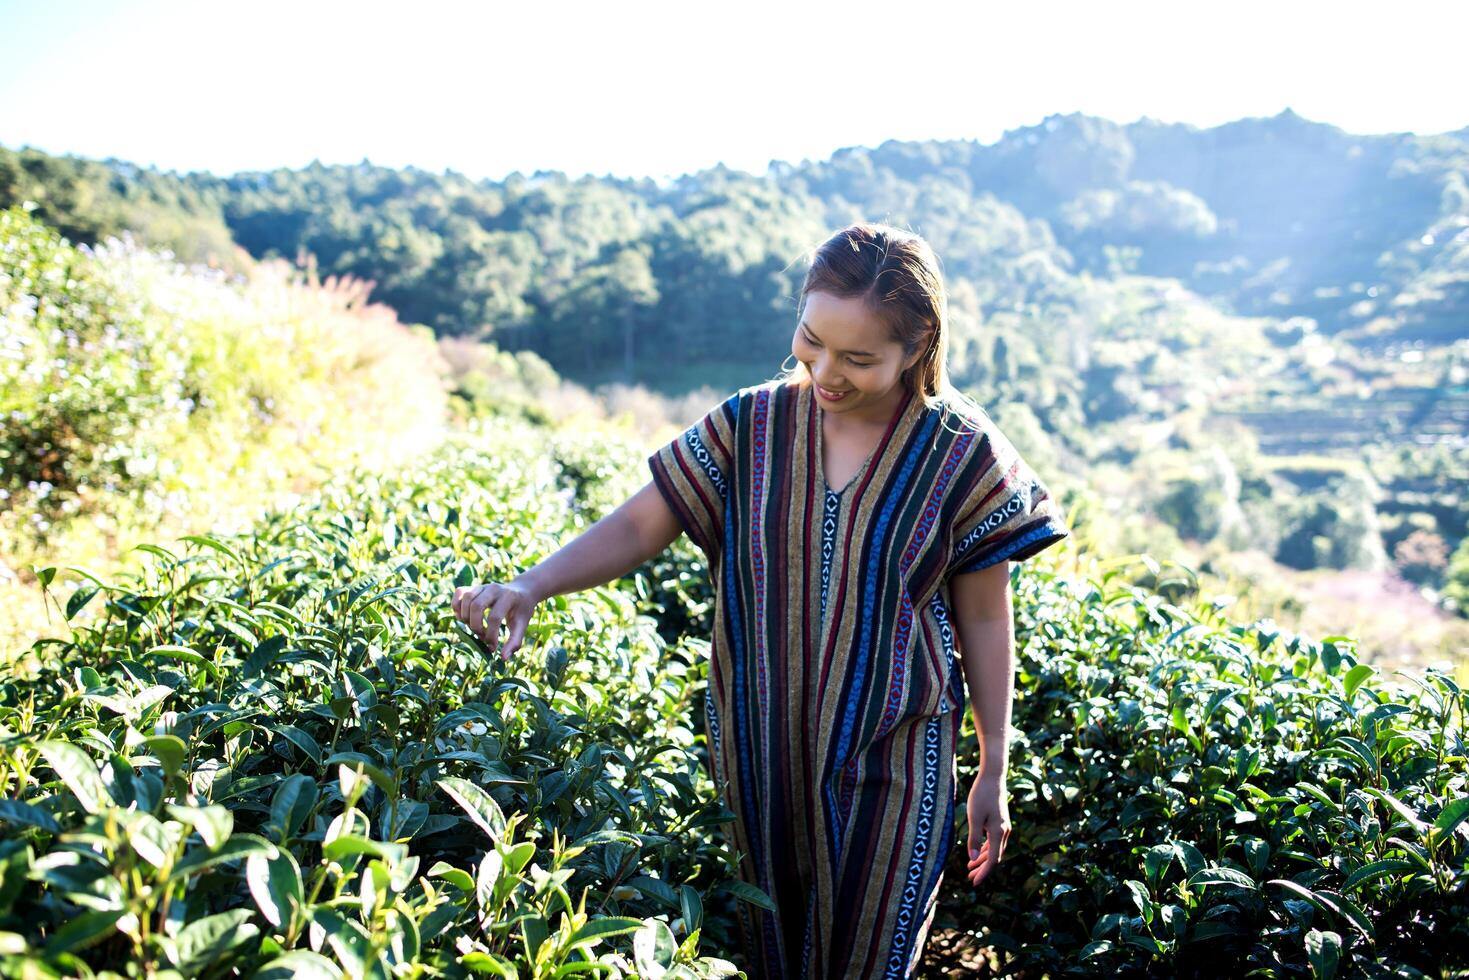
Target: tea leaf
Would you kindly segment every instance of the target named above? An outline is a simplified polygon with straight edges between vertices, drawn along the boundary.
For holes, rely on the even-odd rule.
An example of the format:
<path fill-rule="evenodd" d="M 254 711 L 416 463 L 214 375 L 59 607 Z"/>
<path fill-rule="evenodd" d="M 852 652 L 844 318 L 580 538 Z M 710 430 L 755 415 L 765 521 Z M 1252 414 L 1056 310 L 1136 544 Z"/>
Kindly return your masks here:
<path fill-rule="evenodd" d="M 440 877 L 466 892 L 473 892 L 475 885 L 474 879 L 466 872 L 441 861 L 435 864 L 428 872 L 429 877 Z"/>
<path fill-rule="evenodd" d="M 1313 977 L 1317 980 L 1332 980 L 1336 973 L 1340 957 L 1341 937 L 1335 933 L 1311 929 L 1305 937 L 1305 945 L 1311 966 Z"/>
<path fill-rule="evenodd" d="M 179 773 L 187 754 L 187 747 L 183 740 L 173 735 L 162 735 L 145 738 L 143 743 L 152 754 L 157 758 L 168 775 L 173 776 Z"/>
<path fill-rule="evenodd" d="M 65 618 L 69 623 L 82 610 L 100 590 L 94 586 L 81 586 L 69 597 L 65 611 Z"/>
<path fill-rule="evenodd" d="M 505 818 L 499 806 L 483 789 L 467 780 L 457 777 L 446 777 L 437 781 L 437 785 L 451 797 L 485 833 L 498 842 L 505 829 Z"/>
<path fill-rule="evenodd" d="M 36 827 L 51 833 L 59 833 L 61 828 L 50 814 L 32 805 L 19 801 L 7 799 L 0 799 L 0 820 L 4 820 Z"/>
<path fill-rule="evenodd" d="M 296 834 L 315 805 L 318 791 L 315 782 L 303 774 L 294 774 L 286 778 L 278 787 L 271 804 L 270 815 L 270 826 L 279 830 L 281 843 L 284 843 Z"/>
<path fill-rule="evenodd" d="M 49 956 L 75 952 L 102 941 L 114 935 L 116 925 L 127 912 L 123 908 L 107 911 L 92 911 L 84 912 L 71 919 L 57 931 L 46 944 L 45 953 Z"/>
<path fill-rule="evenodd" d="M 745 901 L 771 911 L 776 910 L 773 900 L 762 890 L 738 879 L 721 883 L 719 890 L 726 891 Z M 674 904 L 672 893 L 668 892 L 667 898 L 670 905 Z M 640 890 L 644 890 L 644 884 L 634 883 Z"/>
<path fill-rule="evenodd" d="M 293 725 L 276 725 L 272 730 L 300 750 L 305 756 L 318 765 L 322 765 L 322 750 L 314 738 L 307 732 Z"/>
<path fill-rule="evenodd" d="M 61 778 L 83 809 L 92 814 L 100 812 L 104 804 L 111 805 L 113 801 L 104 784 L 96 766 L 83 750 L 70 743 L 54 740 L 44 740 L 36 743 L 35 747 Z"/>
<path fill-rule="evenodd" d="M 241 561 L 240 556 L 232 549 L 215 538 L 207 535 L 191 534 L 183 536 L 179 539 L 211 548 L 239 562 Z"/>
<path fill-rule="evenodd" d="M 295 949 L 287 952 L 268 962 L 253 974 L 250 980 L 342 980 L 343 972 L 335 963 L 318 953 L 303 949 Z"/>
<path fill-rule="evenodd" d="M 1219 884 L 1230 885 L 1249 890 L 1253 890 L 1257 887 L 1255 881 L 1243 873 L 1233 869 L 1221 867 L 1212 867 L 1200 871 L 1188 877 L 1188 884 L 1190 888 L 1200 887 L 1213 884 Z"/>
<path fill-rule="evenodd" d="M 219 677 L 218 670 L 212 662 L 191 648 L 175 645 L 162 645 L 153 647 L 145 652 L 144 656 L 165 658 L 185 663 L 198 667 L 208 673 L 211 680 L 217 681 Z"/>
<path fill-rule="evenodd" d="M 173 818 L 191 826 L 197 831 L 204 842 L 211 850 L 218 850 L 228 839 L 233 828 L 234 816 L 228 809 L 220 805 L 213 805 L 202 807 L 192 807 L 169 804 L 166 809 Z"/>
<path fill-rule="evenodd" d="M 1449 836 L 1469 815 L 1469 797 L 1462 797 L 1451 802 L 1445 806 L 1434 821 L 1433 826 L 1437 840 Z"/>
<path fill-rule="evenodd" d="M 264 839 L 250 834 L 235 834 L 217 850 L 194 850 L 174 866 L 169 876 L 170 881 L 185 878 L 197 872 L 224 863 L 244 859 L 253 854 L 261 854 L 271 858 L 277 855 L 279 849 Z"/>
<path fill-rule="evenodd" d="M 567 949 L 582 948 L 592 948 L 603 939 L 612 936 L 633 933 L 644 926 L 642 920 L 626 917 L 612 917 L 608 916 L 591 920 L 574 932 L 567 943 Z"/>
<path fill-rule="evenodd" d="M 1376 672 L 1375 668 L 1366 664 L 1358 664 L 1350 669 L 1342 678 L 1343 690 L 1347 700 L 1351 701 L 1354 695 L 1364 682 Z"/>
<path fill-rule="evenodd" d="M 1368 863 L 1350 874 L 1342 888 L 1349 891 L 1384 876 L 1404 871 L 1412 871 L 1415 867 L 1414 863 L 1398 859 L 1388 859 Z"/>
<path fill-rule="evenodd" d="M 276 927 L 282 927 L 290 921 L 297 909 L 304 907 L 304 892 L 299 868 L 291 851 L 282 849 L 274 859 L 261 854 L 249 855 L 246 864 L 246 880 L 251 893 L 266 920 Z"/>
<path fill-rule="evenodd" d="M 198 919 L 185 927 L 177 936 L 178 966 L 186 976 L 199 976 L 209 967 L 228 953 L 258 934 L 258 928 L 247 921 L 252 913 L 247 909 L 236 909 Z"/>

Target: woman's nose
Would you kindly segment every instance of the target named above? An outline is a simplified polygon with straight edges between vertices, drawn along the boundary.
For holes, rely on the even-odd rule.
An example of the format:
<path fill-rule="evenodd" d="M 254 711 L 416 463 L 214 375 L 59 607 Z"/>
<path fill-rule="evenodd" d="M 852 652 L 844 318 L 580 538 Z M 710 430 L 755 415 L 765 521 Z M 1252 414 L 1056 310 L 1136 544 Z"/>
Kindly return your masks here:
<path fill-rule="evenodd" d="M 841 383 L 839 379 L 830 372 L 834 369 L 827 368 L 824 362 L 818 358 L 811 365 L 811 374 L 822 387 L 839 387 Z"/>

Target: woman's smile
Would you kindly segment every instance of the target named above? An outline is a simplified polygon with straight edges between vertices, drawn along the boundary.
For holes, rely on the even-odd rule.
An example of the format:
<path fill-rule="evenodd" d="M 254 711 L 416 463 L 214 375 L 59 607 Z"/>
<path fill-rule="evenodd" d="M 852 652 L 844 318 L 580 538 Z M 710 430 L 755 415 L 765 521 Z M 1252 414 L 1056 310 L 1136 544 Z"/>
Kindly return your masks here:
<path fill-rule="evenodd" d="M 838 401 L 845 397 L 850 391 L 835 392 L 825 388 L 817 384 L 816 387 L 819 393 L 828 401 Z"/>

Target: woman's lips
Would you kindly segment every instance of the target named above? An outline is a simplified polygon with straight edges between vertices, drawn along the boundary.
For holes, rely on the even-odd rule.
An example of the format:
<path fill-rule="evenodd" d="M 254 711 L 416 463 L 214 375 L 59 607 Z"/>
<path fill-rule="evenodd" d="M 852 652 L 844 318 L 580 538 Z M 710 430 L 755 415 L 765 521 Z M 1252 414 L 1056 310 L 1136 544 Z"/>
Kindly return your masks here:
<path fill-rule="evenodd" d="M 832 401 L 836 401 L 840 400 L 850 393 L 850 390 L 837 393 L 823 387 L 818 384 L 816 387 L 819 393 L 828 400 Z"/>

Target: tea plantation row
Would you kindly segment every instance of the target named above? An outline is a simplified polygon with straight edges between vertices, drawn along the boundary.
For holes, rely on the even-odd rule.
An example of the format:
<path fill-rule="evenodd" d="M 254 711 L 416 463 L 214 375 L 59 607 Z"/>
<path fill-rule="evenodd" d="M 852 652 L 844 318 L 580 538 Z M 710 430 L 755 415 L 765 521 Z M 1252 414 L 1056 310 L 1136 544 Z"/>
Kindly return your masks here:
<path fill-rule="evenodd" d="M 1052 975 L 1237 977 L 1459 976 L 1469 965 L 1469 765 L 1463 737 L 1469 698 L 1450 674 L 1436 670 L 1392 684 L 1356 660 L 1348 638 L 1283 638 L 1271 623 L 1231 624 L 1214 605 L 1181 608 L 1120 579 L 1125 560 L 1064 580 L 1041 565 L 1015 577 L 1019 665 L 1010 774 L 1012 837 L 997 881 L 980 893 L 957 887 L 944 895 L 938 922 L 977 932 L 995 971 L 1026 976 Z M 972 740 L 960 747 L 961 769 L 978 759 Z M 962 855 L 955 854 L 948 880 L 962 883 Z"/>
<path fill-rule="evenodd" d="M 505 429 L 488 452 L 452 446 L 412 473 L 386 480 L 354 475 L 292 511 L 267 515 L 248 538 L 191 537 L 185 549 L 145 545 L 151 564 L 135 581 L 89 581 L 64 603 L 75 640 L 38 645 L 22 678 L 1 688 L 0 964 L 8 973 L 215 976 L 731 976 L 734 966 L 699 950 L 722 941 L 718 920 L 706 928 L 703 901 L 765 900 L 731 879 L 733 862 L 712 831 L 728 816 L 703 770 L 688 719 L 705 653 L 696 643 L 667 647 L 629 590 L 604 588 L 543 603 L 520 654 L 507 663 L 491 655 L 454 619 L 448 597 L 458 584 L 508 577 L 552 548 L 571 517 L 557 488 L 567 477 L 548 461 L 536 432 Z"/>
<path fill-rule="evenodd" d="M 354 475 L 237 540 L 191 539 L 188 550 L 147 546 L 153 565 L 137 582 L 86 582 L 60 609 L 77 627 L 73 643 L 43 645 L 0 693 L 0 966 L 6 973 L 315 976 L 729 976 L 730 903 L 765 899 L 737 882 L 719 825 L 729 818 L 701 763 L 708 585 L 696 554 L 683 539 L 632 581 L 544 603 L 517 658 L 501 664 L 453 620 L 447 598 L 456 584 L 509 578 L 622 497 L 642 473 L 637 453 L 502 425 L 481 448 L 448 448 L 392 480 Z M 1469 695 L 1441 671 L 1391 684 L 1357 659 L 1349 640 L 1280 637 L 1268 623 L 1230 624 L 1215 606 L 1175 606 L 1122 575 L 1140 562 L 1095 563 L 1083 555 L 1074 570 L 1037 560 L 1014 572 L 1019 668 L 1010 782 L 1014 831 L 1003 864 L 978 892 L 964 885 L 962 848 L 954 850 L 936 925 L 972 935 L 993 974 L 1024 976 L 1442 976 L 1469 969 L 1469 768 L 1463 738 Z M 967 721 L 959 766 L 970 773 L 978 753 Z"/>

